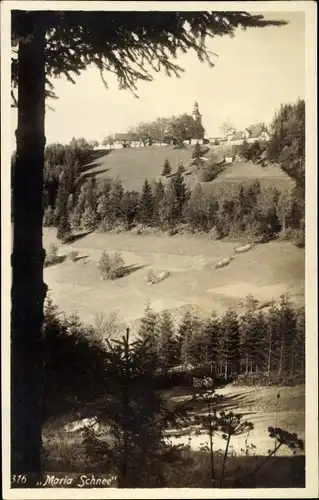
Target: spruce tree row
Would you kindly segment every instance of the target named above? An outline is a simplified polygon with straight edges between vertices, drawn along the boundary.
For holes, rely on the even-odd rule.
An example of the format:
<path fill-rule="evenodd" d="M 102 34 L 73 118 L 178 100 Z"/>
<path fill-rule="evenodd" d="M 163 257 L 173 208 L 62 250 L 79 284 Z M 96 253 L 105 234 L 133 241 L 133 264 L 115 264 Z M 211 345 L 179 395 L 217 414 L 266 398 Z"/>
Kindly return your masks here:
<path fill-rule="evenodd" d="M 207 319 L 200 318 L 195 314 L 187 311 L 177 326 L 172 316 L 167 310 L 157 315 L 148 305 L 142 318 L 138 334 L 141 339 L 150 339 L 151 350 L 158 355 L 158 367 L 166 374 L 170 368 L 180 366 L 207 367 L 207 372 L 219 377 L 235 377 L 241 374 L 263 374 L 270 378 L 274 378 L 281 381 L 287 378 L 293 378 L 297 375 L 304 377 L 305 335 L 305 324 L 304 309 L 295 309 L 287 296 L 282 295 L 279 305 L 271 305 L 266 312 L 259 308 L 257 301 L 249 301 L 244 313 L 240 314 L 233 309 L 229 309 L 219 317 L 214 313 Z"/>

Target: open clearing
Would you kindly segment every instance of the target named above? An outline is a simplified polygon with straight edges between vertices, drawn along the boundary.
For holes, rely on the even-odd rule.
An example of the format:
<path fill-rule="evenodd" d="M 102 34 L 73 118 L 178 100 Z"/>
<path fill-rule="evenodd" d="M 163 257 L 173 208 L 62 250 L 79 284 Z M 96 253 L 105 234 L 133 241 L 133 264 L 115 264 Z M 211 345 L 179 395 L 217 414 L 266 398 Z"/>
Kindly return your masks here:
<path fill-rule="evenodd" d="M 159 177 L 162 171 L 164 161 L 168 158 L 174 173 L 182 160 L 185 166 L 191 158 L 192 152 L 192 148 L 174 149 L 173 146 L 166 146 L 160 147 L 153 146 L 142 148 L 125 148 L 112 151 L 95 161 L 92 165 L 92 169 L 86 171 L 89 173 L 95 173 L 98 178 L 105 177 L 118 178 L 123 182 L 125 189 L 134 190 L 140 190 L 146 177 L 150 181 Z"/>
<path fill-rule="evenodd" d="M 259 455 L 267 455 L 269 449 L 274 450 L 274 440 L 269 437 L 268 426 L 279 427 L 293 433 L 297 433 L 300 439 L 305 439 L 305 385 L 300 385 L 293 387 L 238 387 L 230 384 L 220 389 L 216 389 L 216 393 L 224 396 L 225 400 L 224 404 L 228 411 L 233 411 L 237 413 L 241 413 L 246 420 L 253 423 L 254 427 L 251 433 L 233 437 L 231 441 L 232 448 L 235 452 L 240 454 L 241 450 L 245 450 L 246 446 L 252 444 L 256 446 L 255 452 Z M 191 441 L 191 447 L 196 450 L 208 442 L 208 436 L 204 434 L 199 436 L 193 435 Z M 217 434 L 214 438 L 214 450 L 225 450 L 225 441 Z M 174 444 L 188 444 L 188 434 L 170 438 Z M 282 447 L 275 455 L 291 455 L 291 451 L 286 447 Z M 172 399 L 185 400 L 185 396 L 180 397 L 169 394 Z M 205 410 L 200 412 L 205 415 Z"/>
<path fill-rule="evenodd" d="M 126 148 L 114 150 L 94 161 L 91 168 L 85 167 L 86 175 L 90 175 L 94 174 L 99 178 L 107 177 L 114 178 L 118 177 L 123 183 L 125 189 L 140 191 L 146 177 L 150 182 L 160 177 L 165 159 L 169 159 L 172 169 L 173 174 L 182 161 L 186 168 L 191 157 L 193 148 L 189 146 L 182 149 L 175 149 L 172 145 L 162 147 L 158 147 L 154 146 L 142 148 Z M 262 167 L 251 162 L 246 162 L 242 163 L 235 163 L 227 165 L 214 181 L 210 182 L 204 183 L 205 187 L 217 183 L 250 181 L 259 180 L 262 185 L 284 185 L 289 187 L 293 184 L 290 178 L 277 167 L 270 165 Z M 184 178 L 187 183 L 191 188 L 198 180 L 196 175 L 190 175 Z M 209 158 L 209 152 L 206 157 Z"/>
<path fill-rule="evenodd" d="M 136 322 L 142 315 L 148 300 L 155 311 L 170 310 L 177 315 L 188 306 L 194 307 L 199 314 L 207 315 L 213 311 L 222 312 L 230 306 L 238 308 L 242 299 L 250 293 L 260 301 L 278 300 L 281 294 L 288 293 L 293 301 L 300 305 L 304 302 L 304 251 L 295 247 L 291 243 L 274 241 L 266 244 L 257 245 L 244 254 L 235 254 L 236 242 L 212 241 L 206 236 L 175 235 L 171 237 L 162 235 L 135 235 L 128 232 L 119 234 L 101 233 L 92 233 L 71 244 L 59 246 L 59 255 L 66 256 L 72 251 L 80 252 L 78 262 L 73 262 L 67 258 L 61 263 L 45 269 L 45 280 L 49 287 L 51 296 L 61 309 L 69 313 L 77 311 L 83 321 L 92 323 L 97 313 L 107 314 L 116 311 L 122 323 L 134 329 Z M 96 264 L 104 251 L 120 251 L 129 272 L 126 276 L 114 281 L 101 281 Z M 149 269 L 170 271 L 170 276 L 160 283 L 149 286 L 144 282 Z M 44 228 L 44 245 L 47 249 L 50 242 L 58 243 L 56 239 L 56 229 Z M 212 268 L 217 261 L 228 256 L 234 257 L 228 266 L 217 270 Z"/>

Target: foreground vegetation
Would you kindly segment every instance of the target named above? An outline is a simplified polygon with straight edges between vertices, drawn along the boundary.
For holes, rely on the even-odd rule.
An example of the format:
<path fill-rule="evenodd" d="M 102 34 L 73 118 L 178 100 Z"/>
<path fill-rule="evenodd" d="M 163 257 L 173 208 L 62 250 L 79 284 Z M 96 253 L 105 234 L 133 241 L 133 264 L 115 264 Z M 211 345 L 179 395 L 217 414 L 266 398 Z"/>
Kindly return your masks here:
<path fill-rule="evenodd" d="M 46 305 L 44 329 L 46 365 L 44 396 L 44 451 L 45 469 L 52 473 L 60 468 L 65 472 L 101 472 L 116 475 L 119 487 L 180 487 L 184 486 L 219 487 L 244 487 L 263 484 L 257 477 L 264 467 L 271 467 L 272 458 L 281 447 L 286 447 L 294 452 L 304 448 L 298 436 L 276 427 L 268 429 L 270 438 L 274 440 L 274 445 L 269 454 L 262 458 L 248 442 L 240 458 L 231 449 L 232 436 L 249 434 L 253 426 L 244 416 L 227 410 L 227 403 L 211 389 L 198 390 L 182 404 L 165 397 L 163 389 L 184 383 L 191 386 L 194 374 L 198 375 L 196 368 L 183 379 L 180 370 L 174 374 L 169 370 L 171 355 L 191 353 L 194 348 L 188 350 L 189 345 L 179 341 L 189 319 L 188 314 L 181 323 L 178 332 L 174 334 L 170 315 L 165 311 L 158 319 L 148 307 L 142 322 L 138 336 L 133 342 L 128 333 L 123 337 L 111 338 L 109 324 L 105 321 L 94 327 L 84 326 L 76 316 L 61 315 L 49 299 Z M 193 452 L 189 446 L 174 445 L 169 441 L 163 439 L 168 430 L 191 428 L 195 423 L 197 430 L 208 434 L 210 444 L 199 452 Z M 285 301 L 275 314 L 268 315 L 268 325 L 275 334 L 279 327 L 287 332 L 290 325 L 288 308 L 292 314 L 292 308 Z M 60 426 L 66 415 L 74 419 L 94 417 L 100 428 L 88 424 L 78 433 L 69 434 Z M 278 481 L 273 478 L 273 485 L 280 486 L 287 483 L 287 470 L 299 471 L 298 487 L 303 483 L 303 462 L 300 458 L 291 462 L 281 461 L 285 477 Z M 219 451 L 214 448 L 214 438 L 219 435 L 225 440 L 225 449 Z M 281 369 L 274 355 L 272 369 L 278 368 L 284 371 L 291 368 L 283 362 Z M 225 327 L 232 313 L 228 312 L 218 321 Z M 259 326 L 253 323 L 249 326 L 257 335 Z M 242 325 L 246 324 L 250 312 L 246 312 Z M 220 367 L 224 367 L 225 347 Z M 218 385 L 221 377 L 213 376 Z M 227 337 L 226 343 L 229 347 L 232 340 Z M 232 341 L 232 353 L 234 348 L 234 337 Z M 196 366 L 202 367 L 199 359 Z"/>
<path fill-rule="evenodd" d="M 266 457 L 258 456 L 258 450 L 255 450 L 255 455 L 238 454 L 231 450 L 227 463 L 226 475 L 222 488 L 305 488 L 305 455 L 271 457 L 265 466 L 260 468 L 255 474 L 256 467 L 264 461 Z M 85 447 L 82 443 L 81 437 L 68 435 L 64 432 L 59 432 L 51 430 L 45 431 L 44 438 L 46 455 L 45 470 L 47 474 L 63 480 L 65 474 L 75 482 L 69 486 L 74 488 L 74 484 L 83 484 L 81 477 L 85 476 L 90 481 L 92 477 L 110 479 L 110 472 L 105 472 L 105 464 L 102 459 L 100 462 L 90 460 L 87 456 Z M 181 452 L 181 461 L 176 467 L 176 463 L 165 465 L 165 487 L 174 488 L 212 488 L 210 453 L 206 450 L 195 451 L 185 447 Z M 214 454 L 215 475 L 217 485 L 220 477 L 224 454 L 221 449 Z M 252 475 L 239 485 L 239 480 L 244 474 L 248 476 L 251 471 Z M 154 483 L 151 478 L 146 487 L 152 488 Z M 64 483 L 59 487 L 68 487 Z M 66 471 L 62 475 L 61 470 Z M 93 487 L 89 485 L 85 487 Z"/>

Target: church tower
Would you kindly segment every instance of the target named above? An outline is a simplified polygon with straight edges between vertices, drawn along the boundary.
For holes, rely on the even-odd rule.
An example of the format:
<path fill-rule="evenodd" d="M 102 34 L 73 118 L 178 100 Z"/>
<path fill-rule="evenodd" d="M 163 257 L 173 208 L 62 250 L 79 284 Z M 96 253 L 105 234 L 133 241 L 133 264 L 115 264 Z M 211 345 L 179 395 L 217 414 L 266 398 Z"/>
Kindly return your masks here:
<path fill-rule="evenodd" d="M 195 122 L 200 124 L 201 126 L 202 122 L 202 116 L 199 111 L 199 106 L 197 100 L 194 105 L 194 110 L 193 108 L 192 116 Z"/>

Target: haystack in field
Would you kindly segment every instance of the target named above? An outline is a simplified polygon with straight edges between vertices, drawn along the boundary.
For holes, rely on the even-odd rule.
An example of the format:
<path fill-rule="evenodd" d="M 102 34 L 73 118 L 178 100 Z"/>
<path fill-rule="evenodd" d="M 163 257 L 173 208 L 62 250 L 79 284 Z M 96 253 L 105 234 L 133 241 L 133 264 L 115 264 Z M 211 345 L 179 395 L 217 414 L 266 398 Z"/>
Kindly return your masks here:
<path fill-rule="evenodd" d="M 217 262 L 214 266 L 214 269 L 217 269 L 222 268 L 228 265 L 233 259 L 233 257 L 229 256 L 225 258 L 218 261 Z"/>
<path fill-rule="evenodd" d="M 242 253 L 246 252 L 251 249 L 253 245 L 251 244 L 246 244 L 246 245 L 235 248 L 235 253 Z"/>
<path fill-rule="evenodd" d="M 147 285 L 150 285 L 158 283 L 162 281 L 167 278 L 170 274 L 169 271 L 161 271 L 155 272 L 154 270 L 150 270 L 147 275 L 145 280 Z"/>

